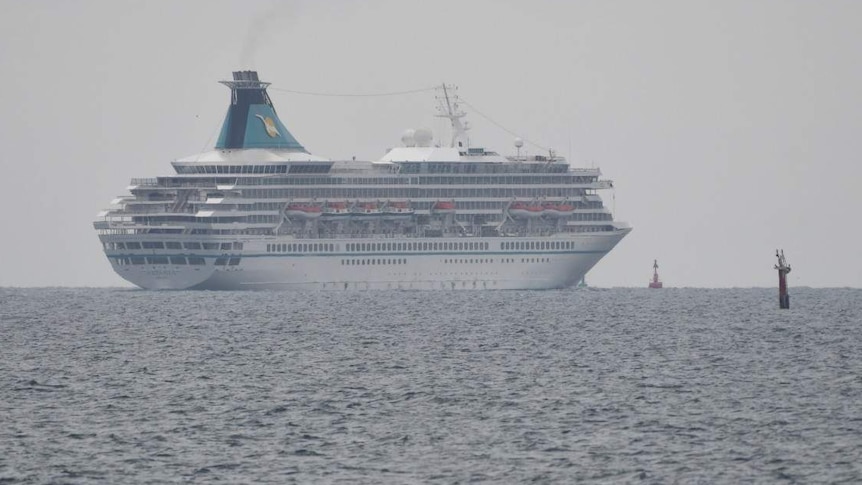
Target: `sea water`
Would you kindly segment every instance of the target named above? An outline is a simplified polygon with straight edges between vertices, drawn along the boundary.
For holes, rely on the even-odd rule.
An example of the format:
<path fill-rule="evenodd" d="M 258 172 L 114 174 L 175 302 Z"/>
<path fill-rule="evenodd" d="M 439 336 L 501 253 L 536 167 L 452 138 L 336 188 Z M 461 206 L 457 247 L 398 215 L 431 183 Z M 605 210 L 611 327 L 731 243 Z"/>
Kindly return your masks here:
<path fill-rule="evenodd" d="M 779 310 L 775 289 L 585 289 L 558 291 L 408 292 L 157 292 L 123 289 L 6 289 L 0 289 L 0 483 L 159 483 L 183 481 L 237 483 L 465 483 L 574 482 L 617 483 L 862 482 L 862 289 L 792 289 L 791 310 Z"/>

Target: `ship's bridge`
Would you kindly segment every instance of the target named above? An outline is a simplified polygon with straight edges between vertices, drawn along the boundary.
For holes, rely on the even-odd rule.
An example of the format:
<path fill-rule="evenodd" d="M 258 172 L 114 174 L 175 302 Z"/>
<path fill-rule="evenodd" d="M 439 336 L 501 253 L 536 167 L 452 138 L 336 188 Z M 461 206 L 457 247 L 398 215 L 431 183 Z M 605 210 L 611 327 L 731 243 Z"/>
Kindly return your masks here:
<path fill-rule="evenodd" d="M 328 159 L 307 153 L 290 150 L 246 148 L 233 150 L 225 149 L 218 149 L 175 160 L 172 164 L 177 174 L 263 174 L 286 173 L 328 173 L 333 163 Z"/>

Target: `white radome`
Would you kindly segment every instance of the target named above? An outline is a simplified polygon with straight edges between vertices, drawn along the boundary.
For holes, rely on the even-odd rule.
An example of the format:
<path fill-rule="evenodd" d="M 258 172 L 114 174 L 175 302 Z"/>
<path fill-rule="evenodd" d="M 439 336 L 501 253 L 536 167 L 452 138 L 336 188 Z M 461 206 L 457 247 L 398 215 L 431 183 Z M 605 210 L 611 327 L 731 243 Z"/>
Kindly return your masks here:
<path fill-rule="evenodd" d="M 414 139 L 417 147 L 430 147 L 432 143 L 433 139 L 433 134 L 431 130 L 427 128 L 417 128 L 414 133 Z"/>
<path fill-rule="evenodd" d="M 401 138 L 402 144 L 406 147 L 415 147 L 415 129 L 407 129 L 402 133 Z"/>

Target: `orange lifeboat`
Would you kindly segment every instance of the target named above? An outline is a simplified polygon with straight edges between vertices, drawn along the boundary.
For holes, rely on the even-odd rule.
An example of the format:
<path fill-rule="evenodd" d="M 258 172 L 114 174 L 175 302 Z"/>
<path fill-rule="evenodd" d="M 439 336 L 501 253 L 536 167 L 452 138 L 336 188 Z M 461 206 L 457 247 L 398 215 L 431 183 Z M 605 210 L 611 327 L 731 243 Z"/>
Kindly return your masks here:
<path fill-rule="evenodd" d="M 431 212 L 437 214 L 451 214 L 456 212 L 456 206 L 454 201 L 436 201 L 432 207 Z"/>
<path fill-rule="evenodd" d="M 541 216 L 544 210 L 542 206 L 523 202 L 516 201 L 510 205 L 508 211 L 511 216 L 515 218 L 536 218 Z"/>
<path fill-rule="evenodd" d="M 350 211 L 346 202 L 338 201 L 334 202 L 330 202 L 326 204 L 323 210 L 323 214 L 326 216 L 332 216 L 349 215 Z"/>
<path fill-rule="evenodd" d="M 415 212 L 407 201 L 390 201 L 384 209 L 385 213 L 389 215 L 411 215 Z"/>
<path fill-rule="evenodd" d="M 361 202 L 356 204 L 353 210 L 353 215 L 368 216 L 375 216 L 381 214 L 378 204 L 375 202 Z"/>
<path fill-rule="evenodd" d="M 305 219 L 313 219 L 321 216 L 323 211 L 321 207 L 312 204 L 292 203 L 287 206 L 285 211 L 285 215 L 290 218 Z"/>
<path fill-rule="evenodd" d="M 563 203 L 547 203 L 542 205 L 543 211 L 543 215 L 554 218 L 567 217 L 574 213 L 575 208 L 571 205 Z"/>

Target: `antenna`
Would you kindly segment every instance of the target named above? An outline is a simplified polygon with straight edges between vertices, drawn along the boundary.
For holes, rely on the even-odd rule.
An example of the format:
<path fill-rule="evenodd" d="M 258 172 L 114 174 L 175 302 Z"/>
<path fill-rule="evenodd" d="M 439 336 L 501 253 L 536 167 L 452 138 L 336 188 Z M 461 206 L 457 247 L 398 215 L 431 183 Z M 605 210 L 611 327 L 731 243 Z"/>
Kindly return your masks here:
<path fill-rule="evenodd" d="M 450 147 L 462 147 L 469 146 L 469 139 L 466 132 L 471 127 L 465 122 L 462 123 L 461 119 L 467 115 L 460 108 L 460 99 L 457 93 L 457 86 L 447 84 L 443 83 L 438 89 L 442 91 L 442 96 L 438 96 L 438 112 L 437 117 L 448 118 L 452 128 L 452 135 Z"/>

